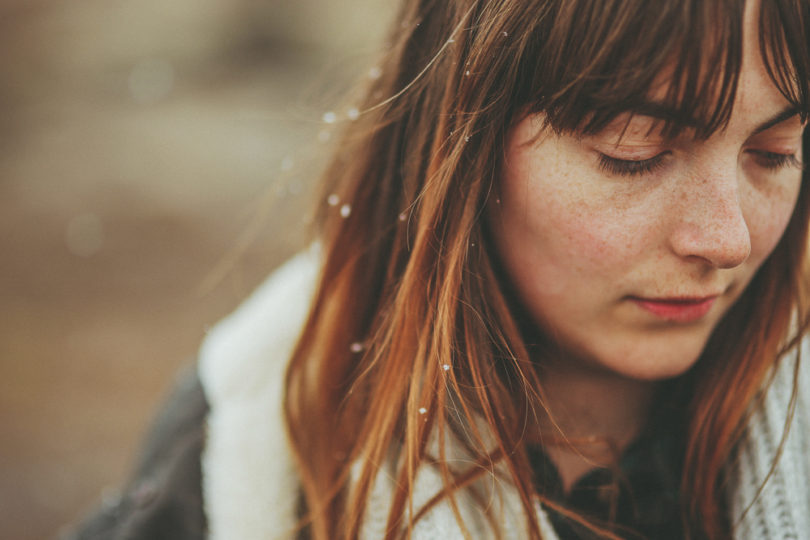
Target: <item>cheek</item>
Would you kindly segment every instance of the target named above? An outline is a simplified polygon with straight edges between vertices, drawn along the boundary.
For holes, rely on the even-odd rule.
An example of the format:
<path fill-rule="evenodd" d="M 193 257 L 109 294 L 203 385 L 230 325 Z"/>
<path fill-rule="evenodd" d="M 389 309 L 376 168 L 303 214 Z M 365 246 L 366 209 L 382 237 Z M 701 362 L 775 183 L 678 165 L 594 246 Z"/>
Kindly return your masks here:
<path fill-rule="evenodd" d="M 636 212 L 628 212 L 614 194 L 602 189 L 591 177 L 592 173 L 576 163 L 565 162 L 560 153 L 553 153 L 548 160 L 515 160 L 502 177 L 502 203 L 495 218 L 499 223 L 497 240 L 509 270 L 521 290 L 534 289 L 534 294 L 546 297 L 576 294 L 589 284 L 604 279 L 617 284 L 634 260 L 634 254 L 645 244 L 642 235 L 631 232 L 646 229 L 633 226 L 635 221 L 642 219 Z M 542 177 L 532 171 L 544 171 Z"/>
<path fill-rule="evenodd" d="M 600 204 L 599 199 L 595 197 L 581 199 L 567 206 L 558 198 L 551 196 L 548 200 L 547 220 L 542 223 L 536 223 L 536 229 L 545 229 L 556 254 L 568 263 L 569 269 L 581 274 L 600 275 L 613 274 L 628 262 L 642 238 L 631 233 L 635 228 L 632 222 L 633 217 L 617 211 L 610 203 Z"/>
<path fill-rule="evenodd" d="M 751 259 L 758 264 L 768 257 L 781 238 L 789 222 L 794 210 L 799 192 L 800 180 L 786 187 L 782 186 L 765 191 L 756 192 L 746 214 L 746 219 L 751 237 Z"/>

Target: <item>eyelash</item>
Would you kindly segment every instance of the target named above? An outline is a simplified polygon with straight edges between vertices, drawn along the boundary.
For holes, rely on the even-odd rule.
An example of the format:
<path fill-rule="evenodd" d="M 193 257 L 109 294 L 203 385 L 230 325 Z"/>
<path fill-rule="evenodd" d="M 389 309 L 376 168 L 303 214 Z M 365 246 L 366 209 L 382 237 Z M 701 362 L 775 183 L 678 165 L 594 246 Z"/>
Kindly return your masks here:
<path fill-rule="evenodd" d="M 761 151 L 751 151 L 759 165 L 768 170 L 775 171 L 785 168 L 794 167 L 799 169 L 803 169 L 803 163 L 797 158 L 795 154 L 782 154 L 773 152 Z"/>
<path fill-rule="evenodd" d="M 602 170 L 608 173 L 616 175 L 631 176 L 647 174 L 653 172 L 663 165 L 663 159 L 670 152 L 664 152 L 651 158 L 642 160 L 627 160 L 615 158 L 602 153 L 599 154 L 599 165 Z"/>
<path fill-rule="evenodd" d="M 626 176 L 632 176 L 648 174 L 660 168 L 664 162 L 664 157 L 670 152 L 664 152 L 651 158 L 642 160 L 626 160 L 612 157 L 602 153 L 599 154 L 599 165 L 602 170 L 610 174 Z M 795 167 L 803 170 L 803 163 L 793 154 L 785 154 L 763 151 L 751 151 L 760 166 L 770 171 L 777 171 L 784 168 Z"/>

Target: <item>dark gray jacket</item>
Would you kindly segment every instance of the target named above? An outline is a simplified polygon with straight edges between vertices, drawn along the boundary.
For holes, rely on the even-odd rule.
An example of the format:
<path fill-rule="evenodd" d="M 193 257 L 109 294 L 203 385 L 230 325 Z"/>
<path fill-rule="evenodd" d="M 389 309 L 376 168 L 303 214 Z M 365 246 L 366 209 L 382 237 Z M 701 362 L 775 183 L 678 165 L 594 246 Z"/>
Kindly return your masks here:
<path fill-rule="evenodd" d="M 100 508 L 84 520 L 72 531 L 63 536 L 62 540 L 200 540 L 206 537 L 206 525 L 201 486 L 201 458 L 205 437 L 205 418 L 208 411 L 208 404 L 195 369 L 182 374 L 151 427 L 136 467 L 130 480 L 120 494 L 103 503 Z"/>

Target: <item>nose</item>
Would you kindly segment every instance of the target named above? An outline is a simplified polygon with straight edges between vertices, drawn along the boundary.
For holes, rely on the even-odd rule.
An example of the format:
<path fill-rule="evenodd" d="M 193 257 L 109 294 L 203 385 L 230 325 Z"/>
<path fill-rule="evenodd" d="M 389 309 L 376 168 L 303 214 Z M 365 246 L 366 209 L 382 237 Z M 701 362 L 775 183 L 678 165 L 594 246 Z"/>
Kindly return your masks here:
<path fill-rule="evenodd" d="M 736 175 L 722 177 L 714 176 L 697 179 L 693 182 L 685 182 L 681 199 L 685 203 L 678 210 L 675 219 L 676 224 L 671 235 L 670 241 L 673 251 L 681 257 L 687 259 L 701 260 L 715 268 L 731 268 L 741 265 L 748 257 L 751 251 L 751 239 L 740 200 L 739 185 Z"/>

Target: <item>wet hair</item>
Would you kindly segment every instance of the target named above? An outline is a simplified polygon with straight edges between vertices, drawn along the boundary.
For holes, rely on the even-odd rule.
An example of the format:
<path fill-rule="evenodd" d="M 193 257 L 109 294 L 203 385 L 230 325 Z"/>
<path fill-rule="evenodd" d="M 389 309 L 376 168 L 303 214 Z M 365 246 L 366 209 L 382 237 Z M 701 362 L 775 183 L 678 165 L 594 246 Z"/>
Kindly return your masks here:
<path fill-rule="evenodd" d="M 406 536 L 433 505 L 445 499 L 469 537 L 457 500 L 462 491 L 476 500 L 497 535 L 499 516 L 478 481 L 494 476 L 515 487 L 525 512 L 526 538 L 541 538 L 523 429 L 543 408 L 541 358 L 530 350 L 490 240 L 484 209 L 497 192 L 507 133 L 526 113 L 541 112 L 553 130 L 595 134 L 624 112 L 658 115 L 665 133 L 705 138 L 725 127 L 731 115 L 741 70 L 744 0 L 404 0 L 390 36 L 390 46 L 356 104 L 360 116 L 346 124 L 335 153 L 324 173 L 317 234 L 323 265 L 311 311 L 288 368 L 285 400 L 287 424 L 302 484 L 303 532 L 316 539 L 358 537 L 377 474 L 393 474 L 395 489 L 387 518 L 387 538 Z M 703 535 L 719 539 L 730 531 L 723 504 L 724 470 L 774 366 L 798 343 L 808 323 L 803 276 L 810 199 L 805 171 L 799 199 L 783 238 L 715 331 L 695 367 L 684 376 L 686 446 L 683 457 L 682 507 L 686 523 L 698 523 Z M 774 84 L 804 120 L 810 111 L 810 5 L 804 0 L 763 0 L 759 16 L 759 48 Z M 413 490 L 419 467 L 434 467 L 445 487 L 424 505 L 415 507 Z M 608 524 L 595 523 L 540 496 L 545 503 L 607 537 L 616 537 Z M 447 439 L 463 446 L 468 455 L 463 467 L 447 459 Z M 343 213 L 325 201 L 330 193 L 351 209 Z M 807 136 L 803 139 L 804 156 L 810 155 Z"/>

